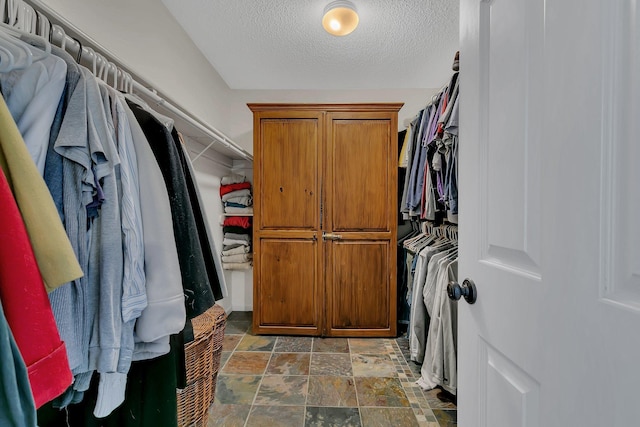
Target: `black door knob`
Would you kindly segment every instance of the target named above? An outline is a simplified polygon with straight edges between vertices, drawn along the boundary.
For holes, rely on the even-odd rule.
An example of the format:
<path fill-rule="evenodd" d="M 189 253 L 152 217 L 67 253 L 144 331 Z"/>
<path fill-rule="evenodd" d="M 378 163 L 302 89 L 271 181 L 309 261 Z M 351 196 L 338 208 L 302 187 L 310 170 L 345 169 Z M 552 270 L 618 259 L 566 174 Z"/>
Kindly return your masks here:
<path fill-rule="evenodd" d="M 450 282 L 447 287 L 447 294 L 451 300 L 458 301 L 462 296 L 470 304 L 474 304 L 477 298 L 477 292 L 476 287 L 473 281 L 469 279 L 464 279 L 462 286 L 455 282 Z"/>

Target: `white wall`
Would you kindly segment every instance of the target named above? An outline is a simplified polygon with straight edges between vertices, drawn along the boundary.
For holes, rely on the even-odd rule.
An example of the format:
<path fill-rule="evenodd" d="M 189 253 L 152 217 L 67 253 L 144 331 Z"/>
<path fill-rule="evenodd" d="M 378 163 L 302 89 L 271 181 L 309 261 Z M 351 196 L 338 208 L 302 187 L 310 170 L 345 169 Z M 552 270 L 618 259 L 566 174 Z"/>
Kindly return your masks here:
<path fill-rule="evenodd" d="M 109 0 L 46 0 L 46 4 L 120 59 L 129 69 L 145 79 L 156 88 L 206 122 L 223 130 L 226 119 L 227 106 L 230 90 L 224 81 L 195 46 L 181 27 L 160 1 L 148 0 Z"/>
<path fill-rule="evenodd" d="M 413 118 L 427 103 L 431 96 L 438 92 L 439 88 L 432 89 L 401 90 L 391 89 L 369 90 L 291 90 L 287 91 L 279 90 L 233 90 L 228 107 L 228 117 L 226 125 L 230 136 L 240 145 L 252 152 L 252 113 L 245 104 L 249 103 L 357 103 L 380 102 L 401 102 L 405 104 L 400 111 L 398 117 L 399 130 L 405 128 L 404 121 Z"/>

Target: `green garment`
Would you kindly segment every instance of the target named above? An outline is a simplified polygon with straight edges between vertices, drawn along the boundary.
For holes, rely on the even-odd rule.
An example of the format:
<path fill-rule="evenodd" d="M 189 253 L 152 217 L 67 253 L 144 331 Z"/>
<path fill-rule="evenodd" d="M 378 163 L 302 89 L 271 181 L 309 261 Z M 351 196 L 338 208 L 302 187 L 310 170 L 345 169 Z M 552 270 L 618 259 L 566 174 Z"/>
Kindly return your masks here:
<path fill-rule="evenodd" d="M 0 166 L 3 170 L 10 186 L 24 221 L 35 256 L 48 293 L 66 283 L 83 276 L 83 273 L 67 236 L 48 188 L 39 173 L 33 161 L 14 121 L 4 99 L 0 96 Z"/>

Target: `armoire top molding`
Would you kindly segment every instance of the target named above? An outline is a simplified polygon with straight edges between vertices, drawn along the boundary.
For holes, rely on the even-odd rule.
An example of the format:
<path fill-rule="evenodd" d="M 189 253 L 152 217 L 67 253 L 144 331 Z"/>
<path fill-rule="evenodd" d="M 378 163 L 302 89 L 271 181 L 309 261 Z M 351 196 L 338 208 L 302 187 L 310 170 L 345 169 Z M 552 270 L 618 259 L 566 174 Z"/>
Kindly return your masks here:
<path fill-rule="evenodd" d="M 316 111 L 320 110 L 327 111 L 345 111 L 354 112 L 361 111 L 365 112 L 378 111 L 393 111 L 398 112 L 405 103 L 398 103 L 337 103 L 325 104 L 303 103 L 248 103 L 247 106 L 252 112 L 265 111 L 290 110 L 311 110 Z"/>

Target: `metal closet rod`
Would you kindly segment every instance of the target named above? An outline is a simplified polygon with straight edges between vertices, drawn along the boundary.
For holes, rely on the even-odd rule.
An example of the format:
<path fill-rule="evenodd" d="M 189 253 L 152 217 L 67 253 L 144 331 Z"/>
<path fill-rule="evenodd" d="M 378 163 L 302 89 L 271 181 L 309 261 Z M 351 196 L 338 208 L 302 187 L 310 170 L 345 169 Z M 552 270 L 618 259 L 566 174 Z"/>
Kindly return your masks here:
<path fill-rule="evenodd" d="M 17 3 L 21 2 L 32 7 L 46 18 L 51 24 L 55 24 L 62 29 L 66 42 L 74 45 L 79 49 L 81 45 L 83 52 L 82 56 L 99 54 L 111 62 L 119 69 L 132 77 L 132 84 L 134 92 L 141 94 L 150 99 L 157 105 L 159 105 L 188 122 L 206 135 L 211 137 L 212 141 L 191 160 L 195 161 L 217 142 L 236 153 L 245 160 L 253 161 L 253 156 L 228 137 L 222 132 L 190 113 L 173 101 L 168 100 L 166 96 L 160 96 L 157 90 L 151 88 L 138 74 L 129 72 L 130 68 L 125 65 L 118 57 L 105 48 L 50 7 L 40 0 L 13 0 Z"/>

